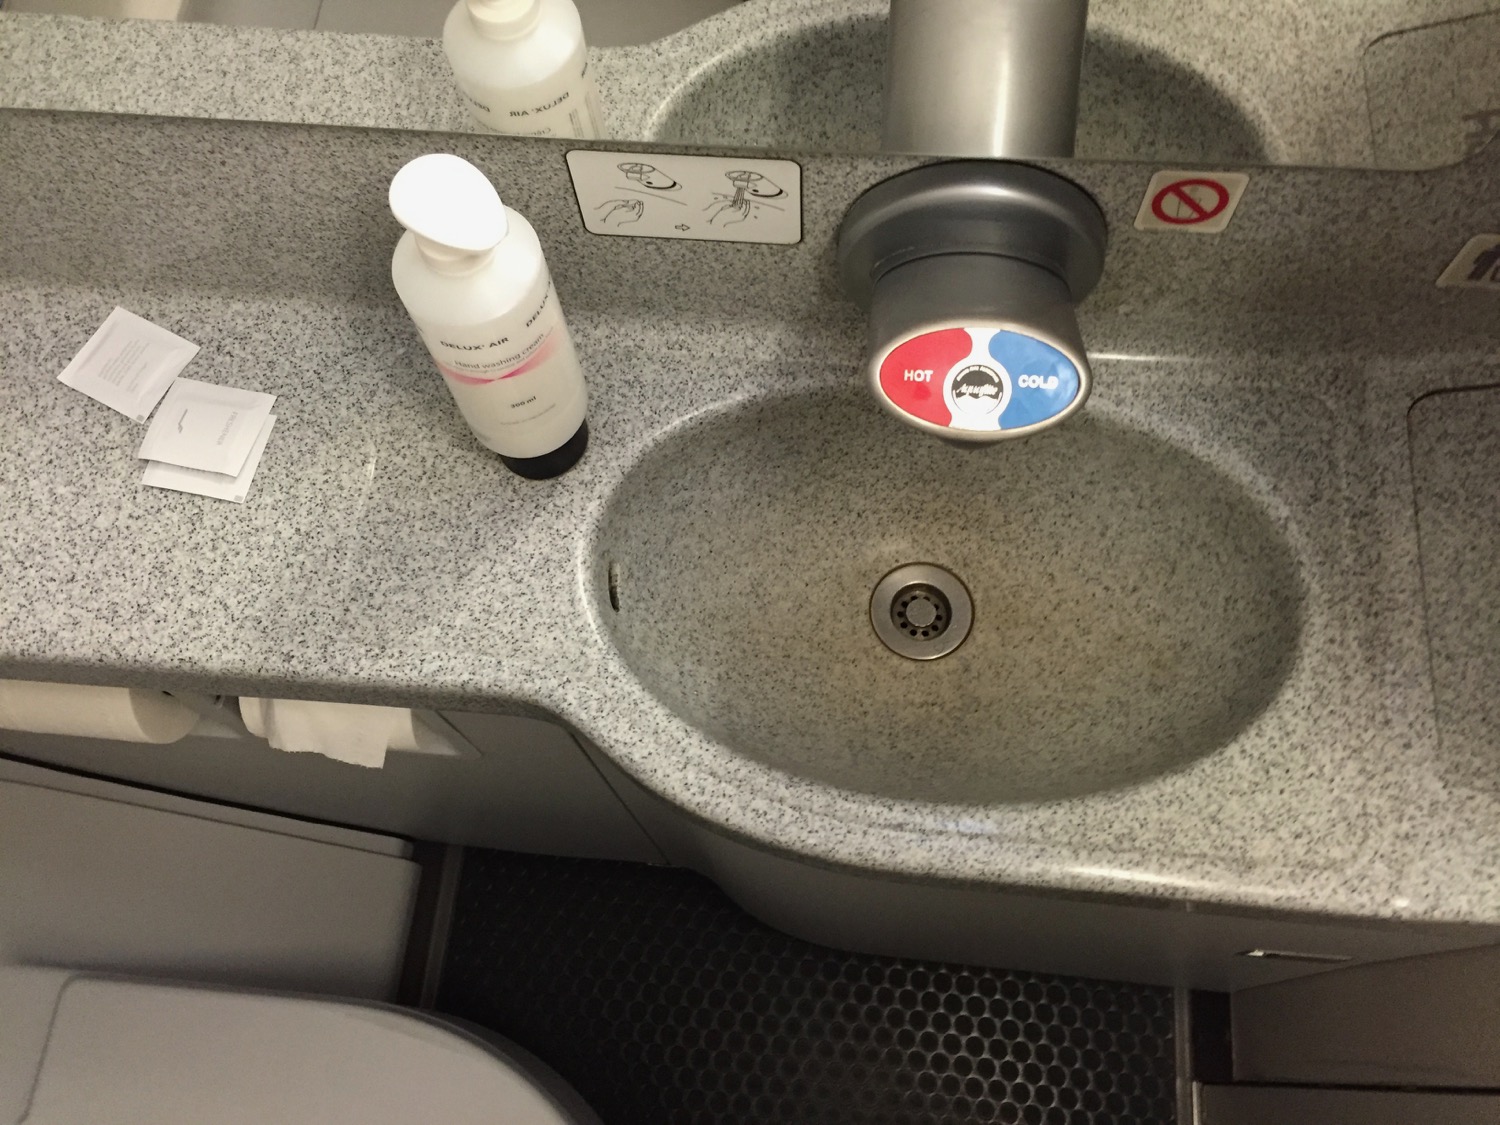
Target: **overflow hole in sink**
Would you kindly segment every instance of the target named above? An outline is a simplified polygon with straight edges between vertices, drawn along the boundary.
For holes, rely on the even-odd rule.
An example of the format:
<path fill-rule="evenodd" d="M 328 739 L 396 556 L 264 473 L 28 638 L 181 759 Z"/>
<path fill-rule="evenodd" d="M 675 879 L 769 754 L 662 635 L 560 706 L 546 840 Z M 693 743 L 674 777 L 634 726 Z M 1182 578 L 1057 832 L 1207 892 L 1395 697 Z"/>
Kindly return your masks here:
<path fill-rule="evenodd" d="M 620 612 L 620 570 L 618 564 L 613 560 L 609 560 L 607 564 L 607 592 L 610 605 L 613 611 Z"/>

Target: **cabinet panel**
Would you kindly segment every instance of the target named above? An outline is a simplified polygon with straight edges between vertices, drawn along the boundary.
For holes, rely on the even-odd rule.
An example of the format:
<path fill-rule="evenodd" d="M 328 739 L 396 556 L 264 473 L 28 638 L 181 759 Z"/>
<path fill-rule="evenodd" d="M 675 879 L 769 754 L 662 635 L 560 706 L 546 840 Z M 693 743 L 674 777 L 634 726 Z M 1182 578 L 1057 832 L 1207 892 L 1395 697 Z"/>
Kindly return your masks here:
<path fill-rule="evenodd" d="M 481 751 L 476 759 L 391 752 L 381 770 L 351 766 L 315 755 L 283 753 L 250 736 L 208 738 L 196 732 L 177 743 L 155 746 L 0 730 L 0 751 L 105 777 L 282 813 L 403 835 L 415 839 L 561 855 L 660 862 L 659 853 L 566 730 L 554 724 L 528 718 L 449 712 L 442 716 Z"/>
<path fill-rule="evenodd" d="M 1233 997 L 1232 1018 L 1236 1081 L 1500 1089 L 1500 945 L 1353 967 L 1301 980 L 1245 990 Z"/>
<path fill-rule="evenodd" d="M 1172 901 L 1149 902 L 1055 895 L 1035 890 L 922 882 L 815 864 L 723 836 L 648 793 L 600 756 L 601 768 L 672 862 L 700 870 L 755 916 L 789 933 L 833 947 L 879 954 L 942 960 L 1228 992 L 1330 970 L 1331 962 L 1240 956 L 1247 950 L 1287 951 L 1348 958 L 1347 965 L 1500 941 L 1500 928 L 1363 924 L 1307 917 L 1215 913 L 1210 906 Z"/>

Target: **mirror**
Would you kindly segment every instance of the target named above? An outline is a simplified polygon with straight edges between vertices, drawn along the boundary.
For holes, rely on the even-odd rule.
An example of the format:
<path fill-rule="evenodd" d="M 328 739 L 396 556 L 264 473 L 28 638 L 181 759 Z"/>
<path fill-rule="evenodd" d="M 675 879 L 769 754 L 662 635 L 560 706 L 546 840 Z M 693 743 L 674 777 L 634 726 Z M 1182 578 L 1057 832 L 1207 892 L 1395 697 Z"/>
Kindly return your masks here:
<path fill-rule="evenodd" d="M 1263 0 L 1259 3 L 1168 5 L 1159 0 L 1092 0 L 1083 50 L 1076 156 L 1091 159 L 1416 169 L 1453 163 L 1479 150 L 1500 132 L 1500 0 Z M 606 137 L 637 141 L 845 153 L 879 152 L 889 0 L 576 0 L 591 47 L 591 65 L 603 103 Z M 432 59 L 432 39 L 439 36 L 452 0 L 0 0 L 0 48 L 10 20 L 45 13 L 112 19 L 148 19 L 341 34 L 410 37 L 414 56 Z"/>

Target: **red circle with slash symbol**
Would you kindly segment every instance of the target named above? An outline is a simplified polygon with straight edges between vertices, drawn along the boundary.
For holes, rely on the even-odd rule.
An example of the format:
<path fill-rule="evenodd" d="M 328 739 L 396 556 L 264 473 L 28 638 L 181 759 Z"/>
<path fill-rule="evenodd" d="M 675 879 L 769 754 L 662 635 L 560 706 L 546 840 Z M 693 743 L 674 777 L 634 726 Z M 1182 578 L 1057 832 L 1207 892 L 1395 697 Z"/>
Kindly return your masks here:
<path fill-rule="evenodd" d="M 1208 179 L 1185 179 L 1168 184 L 1153 197 L 1151 207 L 1153 215 L 1162 222 L 1174 225 L 1186 226 L 1206 222 L 1222 214 L 1229 205 L 1231 197 L 1229 189 L 1217 181 Z"/>

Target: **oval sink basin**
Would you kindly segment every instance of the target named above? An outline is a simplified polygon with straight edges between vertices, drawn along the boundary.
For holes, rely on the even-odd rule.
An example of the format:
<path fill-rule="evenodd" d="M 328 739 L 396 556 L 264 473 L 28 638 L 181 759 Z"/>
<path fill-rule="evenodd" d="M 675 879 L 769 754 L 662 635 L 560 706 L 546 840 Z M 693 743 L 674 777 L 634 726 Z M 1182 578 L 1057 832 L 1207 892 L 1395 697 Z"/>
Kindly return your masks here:
<path fill-rule="evenodd" d="M 873 794 L 963 804 L 1058 799 L 1126 786 L 1181 767 L 1226 745 L 1272 700 L 1295 659 L 1302 590 L 1294 555 L 1256 500 L 1219 470 L 1179 448 L 1121 424 L 1084 415 L 1049 433 L 972 451 L 953 447 L 889 420 L 859 389 L 787 397 L 709 415 L 667 435 L 631 469 L 612 497 L 597 540 L 599 612 L 625 662 L 650 692 L 681 718 L 740 754 L 808 779 Z M 972 630 L 952 654 L 924 662 L 896 655 L 872 628 L 871 593 L 887 573 L 908 563 L 933 563 L 960 577 L 972 599 Z"/>
<path fill-rule="evenodd" d="M 696 69 L 658 109 L 646 135 L 656 140 L 688 144 L 714 143 L 843 152 L 879 151 L 886 33 L 885 14 L 864 13 L 769 35 L 724 51 Z M 1076 156 L 1110 160 L 1183 159 L 1268 163 L 1265 143 L 1250 118 L 1203 77 L 1158 53 L 1112 36 L 1089 32 L 1082 70 Z"/>

